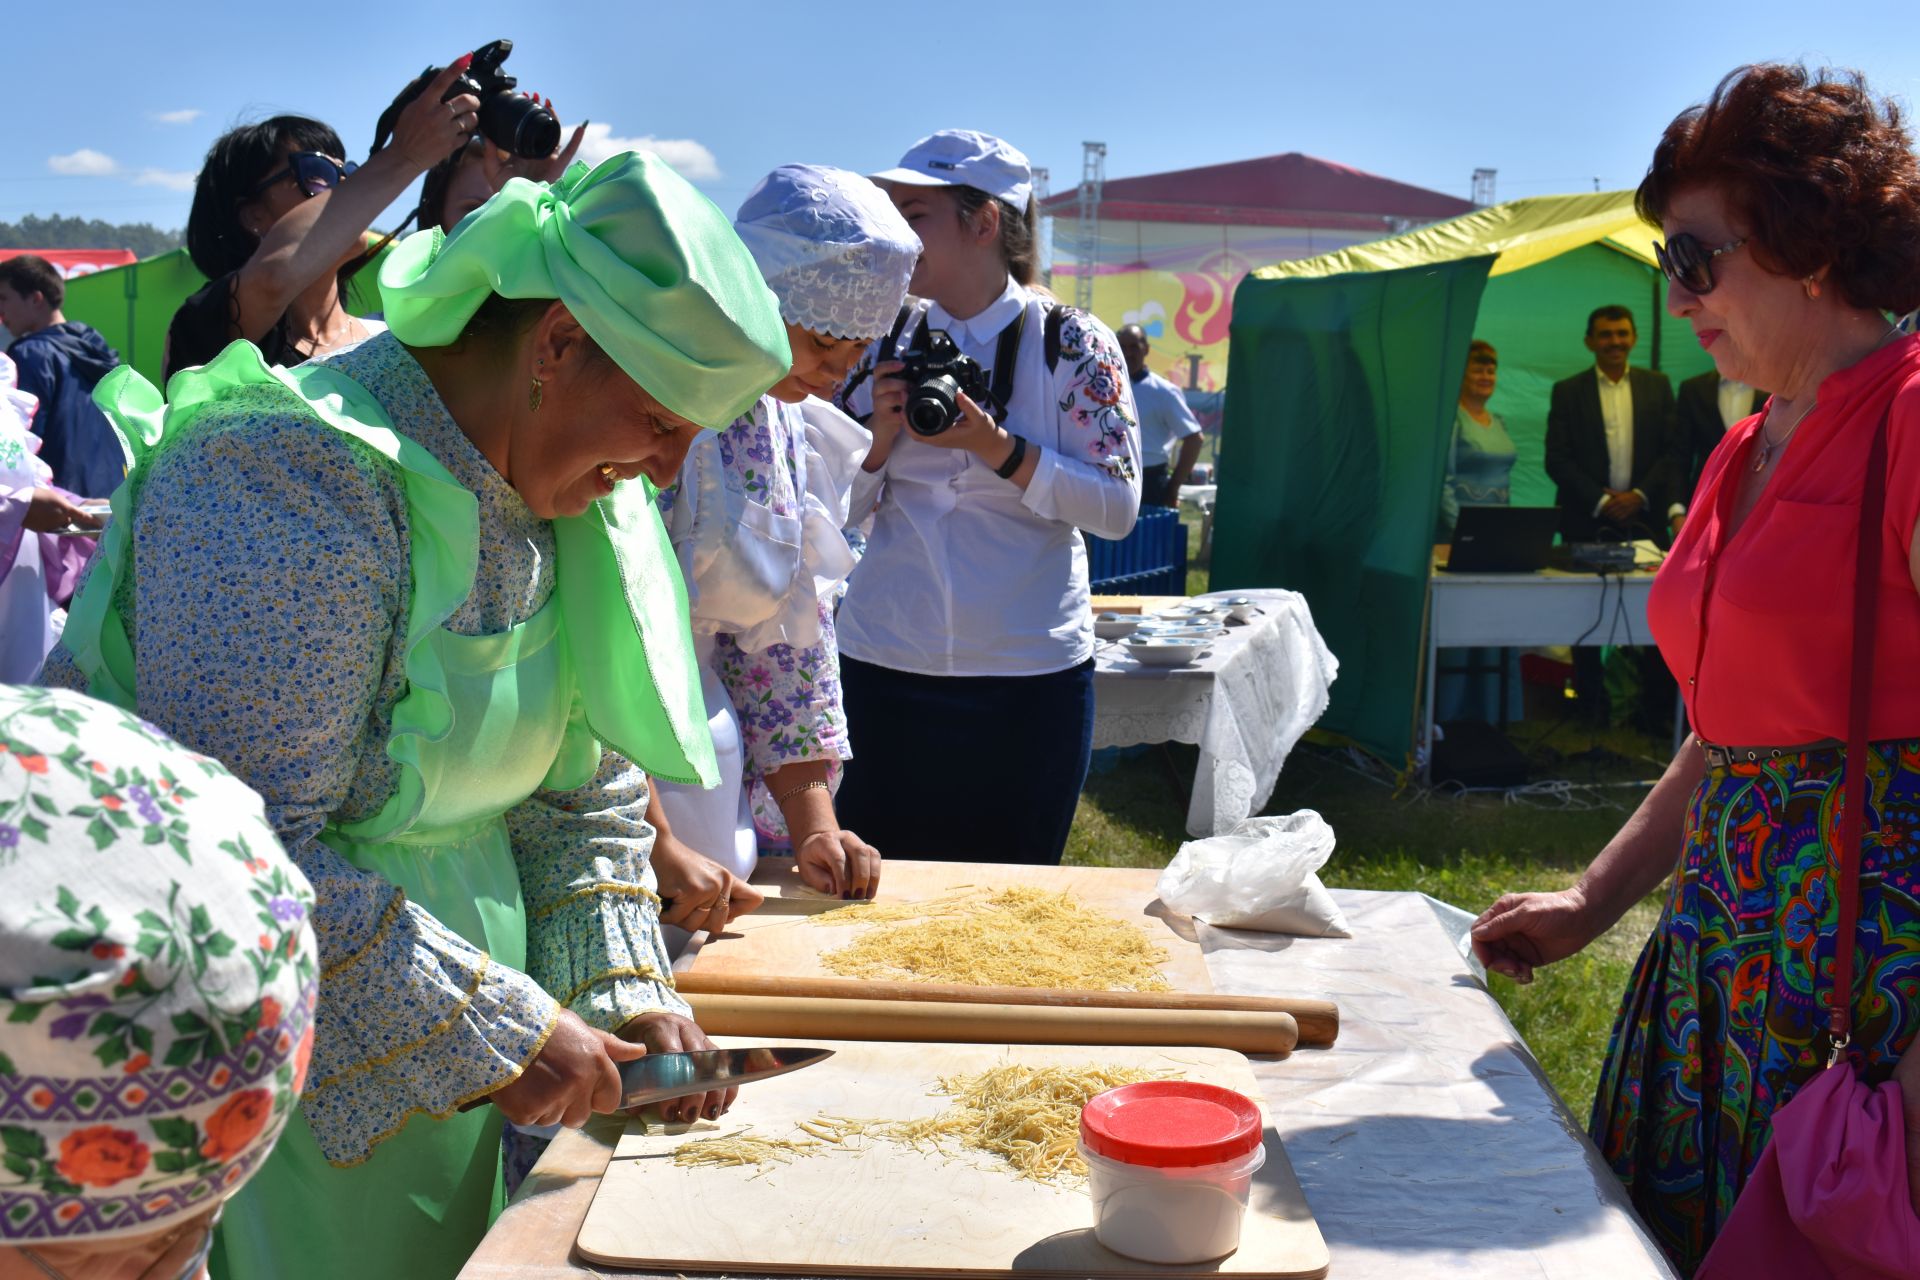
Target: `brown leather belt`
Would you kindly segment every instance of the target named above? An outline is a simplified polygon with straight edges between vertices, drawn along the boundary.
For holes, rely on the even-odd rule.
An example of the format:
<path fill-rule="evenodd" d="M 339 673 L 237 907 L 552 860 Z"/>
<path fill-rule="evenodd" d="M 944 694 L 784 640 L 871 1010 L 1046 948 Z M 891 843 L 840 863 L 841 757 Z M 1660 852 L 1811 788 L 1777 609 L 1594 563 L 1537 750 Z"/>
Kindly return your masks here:
<path fill-rule="evenodd" d="M 1794 746 L 1772 747 L 1727 747 L 1701 741 L 1697 742 L 1709 768 L 1728 768 L 1742 764 L 1749 764 L 1819 752 L 1844 749 L 1844 743 L 1836 738 L 1821 741 Z"/>

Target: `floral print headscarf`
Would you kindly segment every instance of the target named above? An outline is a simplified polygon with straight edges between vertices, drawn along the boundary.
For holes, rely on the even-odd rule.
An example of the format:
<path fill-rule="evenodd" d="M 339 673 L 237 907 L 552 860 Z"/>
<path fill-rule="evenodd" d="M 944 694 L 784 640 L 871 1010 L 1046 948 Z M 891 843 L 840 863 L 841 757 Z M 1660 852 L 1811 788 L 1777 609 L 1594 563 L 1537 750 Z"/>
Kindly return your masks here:
<path fill-rule="evenodd" d="M 188 752 L 145 721 L 75 693 L 0 685 L 0 1238 L 10 1243 L 122 1236 L 161 1230 L 233 1193 L 264 1159 L 293 1110 L 311 1054 L 318 950 L 307 920 L 313 893 L 267 826 L 259 797 L 215 762 Z"/>

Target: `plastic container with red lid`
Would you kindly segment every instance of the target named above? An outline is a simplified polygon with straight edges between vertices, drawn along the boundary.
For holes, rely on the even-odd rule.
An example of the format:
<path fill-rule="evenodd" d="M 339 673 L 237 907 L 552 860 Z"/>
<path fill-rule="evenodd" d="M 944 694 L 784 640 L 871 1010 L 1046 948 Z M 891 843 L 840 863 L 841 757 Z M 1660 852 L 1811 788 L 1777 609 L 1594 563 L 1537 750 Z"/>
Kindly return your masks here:
<path fill-rule="evenodd" d="M 1150 1081 L 1116 1088 L 1094 1097 L 1082 1110 L 1079 1148 L 1089 1167 L 1096 1236 L 1105 1247 L 1131 1258 L 1162 1264 L 1197 1263 L 1226 1256 L 1237 1249 L 1254 1173 L 1264 1165 L 1263 1122 L 1255 1102 L 1241 1094 L 1215 1085 L 1184 1081 Z"/>

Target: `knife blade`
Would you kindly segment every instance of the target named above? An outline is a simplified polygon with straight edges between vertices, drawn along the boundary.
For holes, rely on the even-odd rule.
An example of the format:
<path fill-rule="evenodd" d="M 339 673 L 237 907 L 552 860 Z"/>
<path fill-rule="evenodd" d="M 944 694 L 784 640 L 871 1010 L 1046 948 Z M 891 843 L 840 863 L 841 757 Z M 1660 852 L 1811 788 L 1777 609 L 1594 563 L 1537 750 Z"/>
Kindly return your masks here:
<path fill-rule="evenodd" d="M 782 1046 L 651 1054 L 619 1065 L 622 1088 L 622 1110 L 656 1102 L 754 1082 L 808 1067 L 833 1056 L 833 1050 L 804 1046 Z"/>

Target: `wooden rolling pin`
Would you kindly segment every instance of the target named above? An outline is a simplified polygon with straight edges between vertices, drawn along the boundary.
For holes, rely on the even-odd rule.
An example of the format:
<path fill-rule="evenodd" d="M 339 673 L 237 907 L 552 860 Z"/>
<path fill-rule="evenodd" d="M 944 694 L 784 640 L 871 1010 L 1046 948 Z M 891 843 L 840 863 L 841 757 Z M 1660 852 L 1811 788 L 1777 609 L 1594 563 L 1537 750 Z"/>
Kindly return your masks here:
<path fill-rule="evenodd" d="M 690 994 L 682 988 L 702 1029 L 714 1035 L 935 1042 L 1110 1045 L 1183 1045 L 1224 1048 L 1251 1054 L 1284 1054 L 1293 1051 L 1300 1037 L 1297 1022 L 1290 1013 L 1187 1009 L 1173 1010 L 1021 1004 L 940 1003 L 899 1000 L 844 999 L 732 994 Z"/>
<path fill-rule="evenodd" d="M 695 970 L 674 975 L 676 986 L 683 995 L 747 995 L 818 999 L 853 999 L 1011 1005 L 1040 1005 L 1082 1009 L 1136 1009 L 1170 1011 L 1209 1010 L 1223 1012 L 1291 1014 L 1297 1024 L 1299 1044 L 1330 1046 L 1338 1036 L 1339 1010 L 1333 1001 L 1286 997 L 1256 997 L 1211 993 L 1100 991 L 877 981 L 823 977 L 794 977 L 701 972 Z"/>

